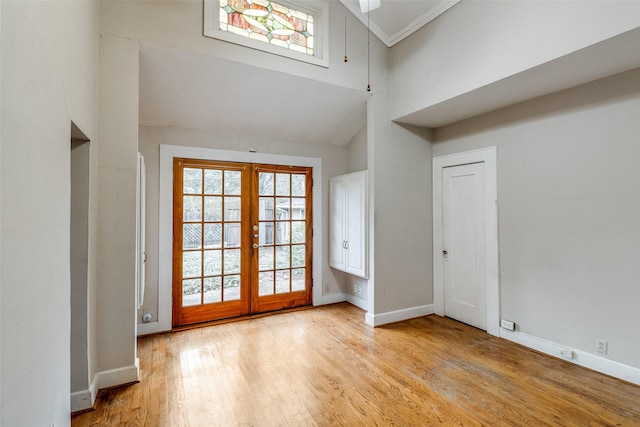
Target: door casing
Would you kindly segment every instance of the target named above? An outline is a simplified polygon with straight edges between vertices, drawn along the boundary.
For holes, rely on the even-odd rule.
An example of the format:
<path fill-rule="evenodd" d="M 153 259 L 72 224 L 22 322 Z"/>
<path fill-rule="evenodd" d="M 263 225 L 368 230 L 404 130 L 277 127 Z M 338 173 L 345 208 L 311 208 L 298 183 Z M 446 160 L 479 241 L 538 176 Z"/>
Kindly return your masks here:
<path fill-rule="evenodd" d="M 474 163 L 480 163 L 484 164 L 485 184 L 485 237 L 486 241 L 485 254 L 486 308 L 487 332 L 492 335 L 499 336 L 500 308 L 498 258 L 497 190 L 497 152 L 496 147 L 488 147 L 488 148 L 434 157 L 432 161 L 433 185 L 433 271 L 434 293 L 434 313 L 445 316 L 445 301 L 444 268 L 442 255 L 443 247 L 443 169 L 447 167 L 457 166 Z"/>
<path fill-rule="evenodd" d="M 324 297 L 322 291 L 323 275 L 322 271 L 323 261 L 322 249 L 323 241 L 322 213 L 323 209 L 322 197 L 323 191 L 322 182 L 323 170 L 321 158 L 268 154 L 161 144 L 160 149 L 160 168 L 158 203 L 159 207 L 158 230 L 158 310 L 157 321 L 139 325 L 138 331 L 139 335 L 171 330 L 172 316 L 172 237 L 173 217 L 172 213 L 173 193 L 173 158 L 178 157 L 207 160 L 215 160 L 232 162 L 278 164 L 309 167 L 313 168 L 313 199 L 314 213 L 312 221 L 314 231 L 312 272 L 313 278 L 312 305 L 318 305 L 331 302 L 331 296 Z"/>
<path fill-rule="evenodd" d="M 287 165 L 271 165 L 254 163 L 228 162 L 182 158 L 174 158 L 174 196 L 173 213 L 174 217 L 173 296 L 172 302 L 173 316 L 172 325 L 177 327 L 198 323 L 272 311 L 312 304 L 312 259 L 313 247 L 312 168 Z M 274 210 L 278 200 L 288 200 L 291 208 L 295 201 L 304 200 L 304 214 L 305 236 L 303 241 L 276 241 L 276 235 L 271 243 L 265 242 L 264 249 L 288 248 L 290 256 L 294 248 L 304 247 L 304 263 L 286 267 L 275 264 L 269 269 L 259 269 L 259 252 L 263 247 L 258 244 L 258 224 L 271 224 L 274 231 L 280 225 L 301 222 L 292 213 L 288 219 L 277 218 L 273 210 L 271 218 L 261 217 L 260 200 L 272 200 Z M 219 279 L 222 287 L 223 277 L 237 277 L 241 284 L 238 298 L 224 299 L 225 291 L 218 295 L 220 300 L 213 299 L 207 302 L 205 292 L 204 299 L 198 303 L 183 304 L 183 253 L 200 254 L 200 262 L 206 263 L 206 252 L 218 253 L 219 271 L 201 269 L 195 279 L 203 286 L 202 280 L 207 276 Z M 274 287 L 273 293 L 260 294 L 259 275 L 271 272 L 273 285 L 278 271 L 287 273 L 286 278 L 301 267 L 304 267 L 304 290 L 290 288 L 289 292 L 277 292 Z M 200 245 L 183 248 L 183 224 L 195 224 L 200 227 L 200 239 L 206 238 L 206 226 L 220 225 L 220 233 L 226 235 L 218 246 L 211 240 L 208 247 L 203 240 Z M 294 194 L 293 189 L 287 195 L 276 192 L 275 179 L 279 175 L 290 178 L 294 175 L 305 177 L 303 194 Z M 201 189 L 184 193 L 184 172 L 188 169 L 202 171 L 200 177 Z M 197 199 L 202 211 L 200 218 L 184 219 L 183 196 Z M 220 188 L 209 193 L 202 186 L 203 173 L 206 182 L 206 171 L 220 171 Z M 223 253 L 230 251 L 240 257 L 237 271 L 223 272 Z M 207 218 L 205 213 L 207 204 L 203 202 L 202 197 L 220 198 L 219 217 Z M 237 175 L 237 186 L 229 193 L 222 189 L 223 172 Z M 272 176 L 271 192 L 261 193 L 259 189 L 259 176 L 264 173 Z M 223 200 L 234 200 L 242 200 L 232 216 L 228 218 L 226 207 L 223 214 Z M 233 232 L 227 225 L 238 231 Z M 273 262 L 276 252 L 272 252 Z"/>

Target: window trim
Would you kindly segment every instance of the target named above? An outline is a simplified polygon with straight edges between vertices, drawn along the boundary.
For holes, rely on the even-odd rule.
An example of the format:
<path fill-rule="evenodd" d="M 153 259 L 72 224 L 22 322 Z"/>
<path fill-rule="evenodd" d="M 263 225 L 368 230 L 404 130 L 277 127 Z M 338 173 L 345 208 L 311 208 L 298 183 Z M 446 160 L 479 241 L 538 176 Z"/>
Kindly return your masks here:
<path fill-rule="evenodd" d="M 288 58 L 324 67 L 329 68 L 329 4 L 322 0 L 276 0 L 277 3 L 309 14 L 314 17 L 314 52 L 313 56 L 256 40 L 219 29 L 220 9 L 219 0 L 204 0 L 203 35 L 209 37 Z"/>

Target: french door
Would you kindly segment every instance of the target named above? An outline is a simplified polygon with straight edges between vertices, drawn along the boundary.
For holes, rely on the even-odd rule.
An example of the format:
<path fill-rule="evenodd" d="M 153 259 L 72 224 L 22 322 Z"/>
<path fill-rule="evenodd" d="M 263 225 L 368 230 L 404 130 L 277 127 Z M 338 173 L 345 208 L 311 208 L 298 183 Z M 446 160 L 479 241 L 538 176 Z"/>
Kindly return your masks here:
<path fill-rule="evenodd" d="M 173 326 L 178 326 L 311 304 L 312 243 L 311 168 L 209 161 L 174 158 L 173 240 Z"/>

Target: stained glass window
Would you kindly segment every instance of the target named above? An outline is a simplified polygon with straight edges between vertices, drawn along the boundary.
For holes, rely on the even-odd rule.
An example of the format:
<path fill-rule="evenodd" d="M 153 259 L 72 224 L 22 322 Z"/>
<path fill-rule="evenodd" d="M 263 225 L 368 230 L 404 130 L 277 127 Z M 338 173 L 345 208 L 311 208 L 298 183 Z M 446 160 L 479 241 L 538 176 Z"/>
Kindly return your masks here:
<path fill-rule="evenodd" d="M 245 37 L 313 56 L 314 52 L 314 17 L 310 14 L 267 0 L 219 0 L 220 9 L 219 14 L 219 20 L 220 30 L 240 35 Z"/>
<path fill-rule="evenodd" d="M 213 38 L 324 67 L 329 67 L 329 0 L 204 0 L 204 21 L 203 36 Z"/>

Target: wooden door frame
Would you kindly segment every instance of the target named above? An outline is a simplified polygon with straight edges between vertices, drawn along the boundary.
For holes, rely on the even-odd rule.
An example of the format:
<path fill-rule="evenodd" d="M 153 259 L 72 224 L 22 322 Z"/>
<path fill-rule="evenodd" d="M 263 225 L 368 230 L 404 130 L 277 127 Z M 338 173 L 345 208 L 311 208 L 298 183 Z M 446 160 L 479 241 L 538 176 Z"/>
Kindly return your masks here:
<path fill-rule="evenodd" d="M 169 145 L 160 144 L 158 199 L 159 210 L 158 225 L 158 310 L 157 321 L 138 325 L 138 331 L 139 335 L 171 330 L 172 314 L 172 238 L 173 216 L 172 208 L 173 198 L 173 158 L 180 157 L 195 159 L 224 161 L 248 163 L 261 163 L 313 167 L 313 206 L 314 212 L 312 225 L 314 230 L 312 276 L 313 281 L 312 304 L 319 305 L 330 302 L 330 298 L 323 297 L 323 229 L 322 225 L 324 212 L 323 203 L 323 167 L 321 158 L 256 153 L 245 151 L 220 150 L 216 149 Z M 153 186 L 153 181 L 148 183 Z"/>
<path fill-rule="evenodd" d="M 483 163 L 485 176 L 485 245 L 486 267 L 485 271 L 486 289 L 486 315 L 487 333 L 499 337 L 500 307 L 498 257 L 497 190 L 497 152 L 496 147 L 488 147 L 488 148 L 434 157 L 432 161 L 433 187 L 433 276 L 434 298 L 434 312 L 439 315 L 444 316 L 445 312 L 444 291 L 444 265 L 442 261 L 442 255 L 444 235 L 443 231 L 443 169 L 447 167 L 459 166 L 474 163 Z"/>

